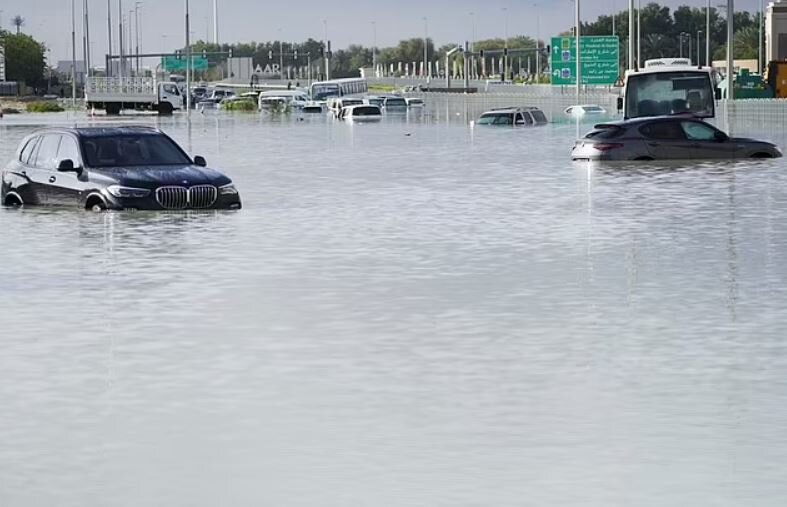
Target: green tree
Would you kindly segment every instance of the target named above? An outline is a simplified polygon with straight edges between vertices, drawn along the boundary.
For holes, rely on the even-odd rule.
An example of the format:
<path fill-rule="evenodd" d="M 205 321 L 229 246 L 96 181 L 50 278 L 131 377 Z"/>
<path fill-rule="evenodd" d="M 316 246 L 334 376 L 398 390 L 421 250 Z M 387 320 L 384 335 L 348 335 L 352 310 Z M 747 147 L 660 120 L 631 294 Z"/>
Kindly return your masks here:
<path fill-rule="evenodd" d="M 44 73 L 46 65 L 45 58 L 45 46 L 26 34 L 12 34 L 4 31 L 0 35 L 5 39 L 6 61 L 6 78 L 11 81 L 19 81 L 31 86 L 36 87 L 44 83 Z"/>

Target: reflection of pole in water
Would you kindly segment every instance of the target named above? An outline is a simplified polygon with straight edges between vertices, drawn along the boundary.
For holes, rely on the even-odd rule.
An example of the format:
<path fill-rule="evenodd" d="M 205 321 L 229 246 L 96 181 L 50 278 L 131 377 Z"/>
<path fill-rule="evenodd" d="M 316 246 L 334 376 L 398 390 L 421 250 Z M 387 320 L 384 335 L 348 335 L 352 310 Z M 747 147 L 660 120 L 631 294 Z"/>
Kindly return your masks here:
<path fill-rule="evenodd" d="M 737 250 L 737 243 L 735 235 L 735 231 L 737 224 L 737 220 L 735 194 L 736 188 L 735 170 L 734 168 L 729 171 L 728 201 L 727 242 L 727 281 L 728 285 L 727 296 L 727 302 L 733 322 L 737 320 L 737 315 L 736 313 L 739 289 L 738 284 L 739 261 Z"/>

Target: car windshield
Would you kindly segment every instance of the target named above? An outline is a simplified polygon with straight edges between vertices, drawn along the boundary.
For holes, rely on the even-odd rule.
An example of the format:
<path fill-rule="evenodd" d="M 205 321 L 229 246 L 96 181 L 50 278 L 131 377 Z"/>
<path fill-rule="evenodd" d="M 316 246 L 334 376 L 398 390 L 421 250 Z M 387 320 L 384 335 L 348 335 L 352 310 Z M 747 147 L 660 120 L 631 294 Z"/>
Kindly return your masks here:
<path fill-rule="evenodd" d="M 81 141 L 83 154 L 85 162 L 88 167 L 124 167 L 174 165 L 190 165 L 191 161 L 175 143 L 164 135 L 136 134 L 127 134 L 114 136 L 85 138 Z"/>
<path fill-rule="evenodd" d="M 629 76 L 626 87 L 626 114 L 628 118 L 655 116 L 685 113 L 691 113 L 700 117 L 709 117 L 714 115 L 714 99 L 710 76 L 707 72 L 675 71 L 677 72 L 649 73 Z"/>
<path fill-rule="evenodd" d="M 386 99 L 385 104 L 388 107 L 406 107 L 407 104 L 405 99 L 401 98 L 390 98 Z"/>

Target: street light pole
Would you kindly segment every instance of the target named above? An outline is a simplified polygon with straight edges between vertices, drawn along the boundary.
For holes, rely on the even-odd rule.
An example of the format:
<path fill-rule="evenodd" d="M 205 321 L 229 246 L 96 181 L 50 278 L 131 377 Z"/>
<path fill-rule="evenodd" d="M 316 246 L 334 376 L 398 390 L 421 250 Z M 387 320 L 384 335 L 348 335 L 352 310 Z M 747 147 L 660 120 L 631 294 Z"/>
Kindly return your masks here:
<path fill-rule="evenodd" d="M 377 72 L 377 47 L 376 49 L 377 41 L 377 37 L 376 20 L 371 22 L 373 29 L 373 43 L 372 54 L 373 74 L 376 78 Z"/>
<path fill-rule="evenodd" d="M 696 48 L 697 60 L 697 65 L 701 67 L 701 56 L 700 43 L 700 39 L 701 35 L 703 32 L 702 30 L 698 30 L 697 33 L 697 44 Z"/>
<path fill-rule="evenodd" d="M 219 43 L 218 17 L 218 0 L 213 0 L 213 34 L 214 44 L 218 45 Z"/>
<path fill-rule="evenodd" d="M 504 35 L 505 39 L 504 42 L 504 62 L 501 82 L 505 83 L 507 79 L 508 75 L 508 26 L 507 7 L 503 7 L 502 9 L 504 17 Z"/>
<path fill-rule="evenodd" d="M 576 27 L 575 31 L 576 39 L 576 96 L 577 104 L 581 104 L 581 79 L 582 75 L 581 68 L 581 44 L 580 23 L 581 17 L 580 4 L 580 0 L 575 0 L 576 7 L 575 18 Z"/>
<path fill-rule="evenodd" d="M 424 26 L 424 55 L 423 72 L 423 76 L 426 76 L 426 81 L 428 85 L 430 82 L 430 78 L 428 70 L 428 18 L 423 16 Z"/>
<path fill-rule="evenodd" d="M 638 1 L 637 8 L 637 26 L 636 30 L 637 34 L 637 54 L 636 58 L 637 62 L 637 68 L 642 68 L 641 51 L 641 0 L 636 0 Z"/>
<path fill-rule="evenodd" d="M 185 34 L 186 56 L 186 88 L 185 92 L 186 96 L 186 102 L 187 116 L 190 117 L 191 111 L 191 73 L 192 55 L 190 37 L 189 1 L 190 0 L 185 0 Z"/>
<path fill-rule="evenodd" d="M 734 100 L 734 16 L 734 0 L 727 0 L 727 82 L 727 100 Z"/>
<path fill-rule="evenodd" d="M 72 90 L 72 107 L 76 108 L 76 32 L 75 9 L 75 0 L 71 0 L 72 34 L 72 64 L 71 68 Z"/>
<path fill-rule="evenodd" d="M 764 72 L 763 47 L 763 17 L 764 11 L 763 0 L 760 0 L 759 21 L 758 49 L 758 67 L 760 75 L 762 76 Z"/>
<path fill-rule="evenodd" d="M 628 35 L 629 42 L 628 47 L 629 48 L 628 55 L 628 66 L 629 70 L 634 70 L 635 40 L 633 36 L 633 28 L 635 23 L 634 8 L 634 0 L 629 0 L 629 12 Z"/>
<path fill-rule="evenodd" d="M 711 66 L 710 44 L 711 28 L 710 16 L 711 8 L 711 0 L 707 0 L 706 13 L 706 53 L 705 58 L 706 62 L 706 66 Z"/>
<path fill-rule="evenodd" d="M 137 1 L 135 4 L 135 52 L 137 56 L 136 59 L 136 68 L 137 74 L 139 74 L 140 68 L 140 58 L 139 56 L 140 52 L 139 33 L 140 35 L 139 22 L 139 7 L 142 2 Z"/>
<path fill-rule="evenodd" d="M 534 7 L 537 9 L 536 14 L 536 54 L 535 58 L 536 64 L 536 82 L 538 85 L 541 71 L 540 58 L 540 13 L 538 10 L 538 5 L 534 3 Z"/>
<path fill-rule="evenodd" d="M 111 8 L 111 0 L 107 0 L 107 17 L 108 39 L 108 55 L 112 54 L 113 41 L 112 38 L 112 31 Z M 107 64 L 107 68 L 105 72 L 108 77 L 112 75 L 111 64 L 111 60 L 107 58 L 106 66 Z"/>
<path fill-rule="evenodd" d="M 118 37 L 119 41 L 119 77 L 123 78 L 124 72 L 124 57 L 123 34 L 123 13 L 122 0 L 118 0 L 118 13 L 119 33 Z"/>

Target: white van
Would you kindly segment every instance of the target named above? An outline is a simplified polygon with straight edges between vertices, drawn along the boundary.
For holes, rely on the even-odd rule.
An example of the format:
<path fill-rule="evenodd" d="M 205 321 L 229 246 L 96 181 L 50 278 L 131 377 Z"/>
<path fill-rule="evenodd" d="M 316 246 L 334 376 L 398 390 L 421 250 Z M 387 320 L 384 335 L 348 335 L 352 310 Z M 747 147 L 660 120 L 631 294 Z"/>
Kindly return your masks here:
<path fill-rule="evenodd" d="M 342 108 L 338 116 L 339 119 L 354 122 L 374 122 L 382 120 L 382 113 L 380 107 L 373 105 L 364 104 L 362 105 L 352 105 Z"/>

